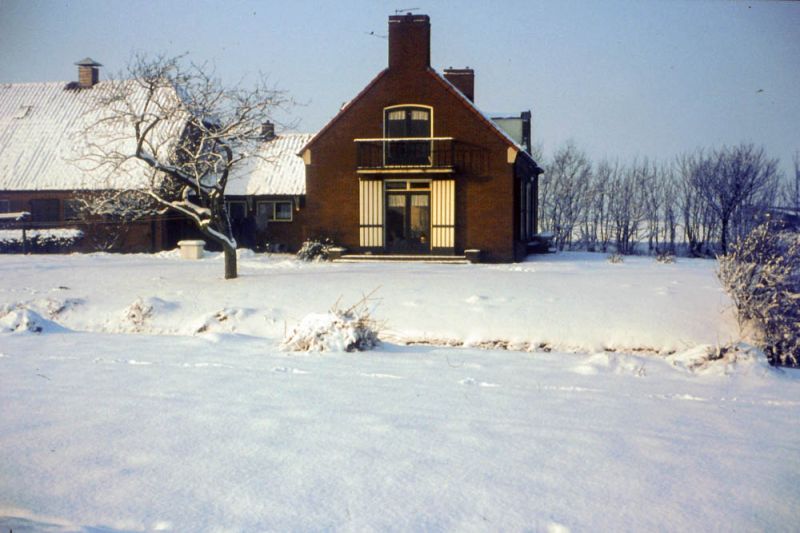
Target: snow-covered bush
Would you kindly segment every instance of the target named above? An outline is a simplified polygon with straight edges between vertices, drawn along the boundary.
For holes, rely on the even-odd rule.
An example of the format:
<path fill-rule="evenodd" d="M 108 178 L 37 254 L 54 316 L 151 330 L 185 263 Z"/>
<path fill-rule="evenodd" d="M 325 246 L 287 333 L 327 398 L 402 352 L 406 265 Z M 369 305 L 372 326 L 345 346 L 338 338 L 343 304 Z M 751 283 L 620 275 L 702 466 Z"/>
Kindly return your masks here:
<path fill-rule="evenodd" d="M 675 255 L 670 252 L 661 252 L 656 255 L 656 262 L 664 264 L 671 264 L 675 262 Z"/>
<path fill-rule="evenodd" d="M 40 314 L 23 304 L 7 304 L 0 306 L 0 333 L 41 333 L 51 331 L 59 331 L 64 329 L 55 323 L 41 316 Z"/>
<path fill-rule="evenodd" d="M 124 321 L 130 323 L 134 330 L 135 331 L 140 331 L 144 324 L 153 315 L 153 307 L 150 303 L 146 302 L 141 298 L 137 298 L 134 302 L 123 311 L 123 317 Z"/>
<path fill-rule="evenodd" d="M 756 340 L 765 352 L 772 365 L 800 366 L 800 233 L 779 231 L 768 223 L 756 227 L 750 234 L 731 245 L 727 255 L 719 257 L 718 278 L 735 303 L 740 326 L 751 325 L 754 329 Z"/>
<path fill-rule="evenodd" d="M 312 239 L 304 242 L 297 254 L 298 258 L 304 261 L 315 261 L 328 260 L 330 257 L 330 251 L 334 246 L 333 242 L 329 239 L 321 239 L 323 240 Z"/>
<path fill-rule="evenodd" d="M 624 259 L 624 255 L 614 252 L 616 253 L 609 254 L 607 258 L 608 262 L 615 264 L 623 263 Z"/>
<path fill-rule="evenodd" d="M 23 239 L 23 230 L 17 229 L 0 230 L 0 252 L 11 253 L 34 252 L 58 252 L 67 251 L 83 238 L 83 233 L 80 229 L 68 228 L 56 228 L 52 229 L 35 229 L 27 230 Z"/>
<path fill-rule="evenodd" d="M 349 352 L 370 350 L 379 344 L 378 334 L 380 329 L 379 325 L 371 316 L 367 297 L 348 309 L 343 310 L 335 306 L 327 313 L 308 314 L 293 331 L 289 334 L 281 345 L 281 349 L 289 351 L 299 351 L 303 352 L 314 351 L 344 351 Z"/>

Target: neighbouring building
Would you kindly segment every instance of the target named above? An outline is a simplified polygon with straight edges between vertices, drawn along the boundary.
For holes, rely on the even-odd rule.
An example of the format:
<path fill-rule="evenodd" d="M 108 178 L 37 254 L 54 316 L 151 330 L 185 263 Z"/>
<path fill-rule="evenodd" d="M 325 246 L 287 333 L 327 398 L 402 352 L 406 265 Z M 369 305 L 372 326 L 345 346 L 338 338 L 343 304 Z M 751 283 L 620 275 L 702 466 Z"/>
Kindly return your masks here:
<path fill-rule="evenodd" d="M 51 231 L 56 234 L 65 229 L 77 229 L 82 237 L 73 243 L 73 249 L 88 251 L 96 248 L 101 241 L 110 242 L 110 233 L 118 231 L 113 248 L 128 251 L 156 251 L 167 247 L 168 217 L 153 217 L 116 227 L 113 221 L 104 217 L 95 217 L 90 222 L 82 215 L 81 202 L 91 196 L 128 188 L 133 184 L 147 179 L 142 173 L 135 171 L 106 180 L 93 179 L 81 166 L 79 145 L 88 141 L 86 130 L 86 116 L 95 106 L 95 92 L 104 90 L 109 81 L 99 81 L 99 63 L 87 58 L 78 62 L 78 81 L 0 84 L 0 213 L 27 212 L 25 226 L 40 233 Z M 12 221 L 9 227 L 20 227 Z"/>
<path fill-rule="evenodd" d="M 479 250 L 482 260 L 500 262 L 517 260 L 524 257 L 537 228 L 537 177 L 542 171 L 530 154 L 530 113 L 501 118 L 496 122 L 479 110 L 474 103 L 475 72 L 470 68 L 445 70 L 442 76 L 430 66 L 430 21 L 427 15 L 411 14 L 389 17 L 388 66 L 340 110 L 338 114 L 299 151 L 306 166 L 306 235 L 329 238 L 352 252 L 367 254 L 440 255 L 460 255 L 469 250 Z"/>
<path fill-rule="evenodd" d="M 86 213 L 85 202 L 136 187 L 136 183 L 146 183 L 148 168 L 133 165 L 128 172 L 102 179 L 87 171 L 87 162 L 82 160 L 81 146 L 92 141 L 93 129 L 87 129 L 86 117 L 93 113 L 92 121 L 99 120 L 96 96 L 112 83 L 126 83 L 99 80 L 99 63 L 87 58 L 78 62 L 78 81 L 0 84 L 0 232 L 0 250 L 16 252 L 24 248 L 9 235 L 22 235 L 21 228 L 25 227 L 28 237 L 38 237 L 39 242 L 56 243 L 28 251 L 89 251 L 103 249 L 126 252 L 151 252 L 174 248 L 179 240 L 201 236 L 195 226 L 179 214 L 149 215 L 132 222 L 118 219 L 111 215 L 91 216 Z M 228 183 L 226 199 L 235 235 L 240 245 L 258 249 L 288 250 L 297 248 L 303 240 L 302 208 L 305 200 L 304 164 L 296 152 L 312 138 L 309 134 L 275 134 L 274 125 L 268 123 L 263 125 L 263 141 L 247 168 L 238 168 Z M 132 84 L 133 90 L 142 90 L 137 84 Z"/>
<path fill-rule="evenodd" d="M 265 249 L 273 251 L 296 251 L 305 238 L 303 227 L 307 223 L 305 173 L 303 161 L 295 154 L 312 138 L 312 134 L 300 133 L 283 133 L 276 136 L 273 123 L 263 125 L 263 142 L 256 156 L 248 161 L 246 166 L 237 168 L 226 187 L 226 201 L 234 235 L 238 243 L 242 246 L 259 250 Z"/>

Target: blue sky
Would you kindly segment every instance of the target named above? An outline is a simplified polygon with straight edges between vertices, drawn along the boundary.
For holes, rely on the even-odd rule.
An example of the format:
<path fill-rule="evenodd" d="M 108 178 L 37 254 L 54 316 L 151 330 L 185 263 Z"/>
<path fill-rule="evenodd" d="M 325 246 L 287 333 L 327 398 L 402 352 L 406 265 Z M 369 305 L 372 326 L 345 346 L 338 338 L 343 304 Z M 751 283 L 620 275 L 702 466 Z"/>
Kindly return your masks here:
<path fill-rule="evenodd" d="M 104 64 L 104 73 L 119 71 L 134 51 L 173 54 L 188 52 L 194 61 L 212 61 L 224 81 L 253 80 L 260 71 L 301 103 L 291 111 L 300 131 L 316 131 L 386 65 L 387 40 L 375 35 L 386 35 L 387 17 L 397 9 L 415 7 L 432 18 L 432 66 L 437 69 L 468 66 L 476 70 L 476 104 L 487 112 L 534 111 L 534 138 L 549 153 L 570 139 L 597 160 L 604 157 L 629 161 L 638 156 L 666 160 L 682 152 L 742 142 L 764 145 L 771 156 L 781 158 L 783 170 L 789 171 L 792 156 L 800 147 L 800 2 L 688 1 L 420 1 L 404 2 L 338 0 L 334 2 L 293 1 L 269 2 L 188 0 L 154 1 L 0 0 L 0 83 L 75 79 L 74 62 L 88 55 Z"/>

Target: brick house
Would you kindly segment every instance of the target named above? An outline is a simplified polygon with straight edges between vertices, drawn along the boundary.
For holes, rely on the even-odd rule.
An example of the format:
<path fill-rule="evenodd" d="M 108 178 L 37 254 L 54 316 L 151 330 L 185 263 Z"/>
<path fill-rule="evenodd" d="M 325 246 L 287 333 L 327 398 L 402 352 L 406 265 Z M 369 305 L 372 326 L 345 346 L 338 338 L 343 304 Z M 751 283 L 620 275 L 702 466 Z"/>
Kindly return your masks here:
<path fill-rule="evenodd" d="M 537 177 L 542 171 L 530 155 L 530 115 L 523 113 L 517 123 L 520 135 L 515 139 L 474 105 L 474 72 L 470 69 L 447 69 L 442 76 L 430 67 L 430 23 L 428 15 L 389 16 L 388 65 L 299 151 L 306 167 L 306 200 L 305 233 L 312 237 L 328 237 L 351 252 L 366 254 L 459 255 L 468 250 L 479 250 L 482 260 L 493 262 L 516 261 L 525 256 L 537 226 Z"/>

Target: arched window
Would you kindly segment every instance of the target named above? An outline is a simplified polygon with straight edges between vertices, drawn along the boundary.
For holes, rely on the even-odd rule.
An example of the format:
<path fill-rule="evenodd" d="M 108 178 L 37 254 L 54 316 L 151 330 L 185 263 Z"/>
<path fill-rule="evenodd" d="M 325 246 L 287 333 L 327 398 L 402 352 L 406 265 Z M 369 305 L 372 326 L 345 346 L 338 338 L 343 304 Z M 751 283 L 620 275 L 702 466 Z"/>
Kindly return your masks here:
<path fill-rule="evenodd" d="M 433 133 L 432 120 L 432 108 L 427 106 L 413 105 L 390 106 L 384 109 L 384 137 L 386 141 L 386 165 L 417 165 L 430 163 L 431 147 L 430 142 L 422 139 L 430 139 Z"/>
<path fill-rule="evenodd" d="M 432 136 L 431 108 L 423 106 L 392 106 L 384 110 L 384 130 L 386 138 L 419 138 L 423 137 L 427 138 Z"/>

